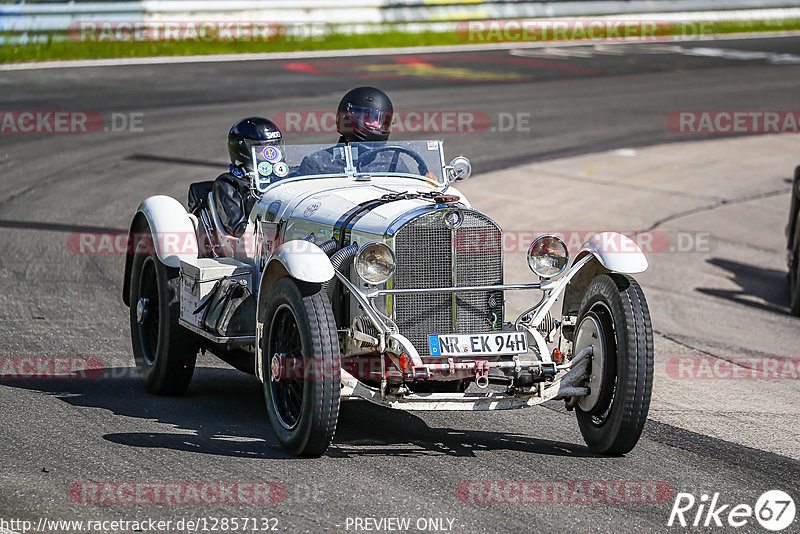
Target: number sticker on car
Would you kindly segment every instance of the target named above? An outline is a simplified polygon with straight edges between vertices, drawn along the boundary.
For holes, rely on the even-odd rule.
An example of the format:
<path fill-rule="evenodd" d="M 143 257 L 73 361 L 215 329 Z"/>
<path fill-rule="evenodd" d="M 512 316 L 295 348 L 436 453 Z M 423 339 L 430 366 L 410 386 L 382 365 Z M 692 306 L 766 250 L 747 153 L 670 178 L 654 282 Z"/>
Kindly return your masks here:
<path fill-rule="evenodd" d="M 430 353 L 432 357 L 442 356 L 450 357 L 455 356 L 500 355 L 512 355 L 526 353 L 528 350 L 526 334 L 522 332 L 496 332 L 498 333 L 473 334 L 428 335 Z"/>

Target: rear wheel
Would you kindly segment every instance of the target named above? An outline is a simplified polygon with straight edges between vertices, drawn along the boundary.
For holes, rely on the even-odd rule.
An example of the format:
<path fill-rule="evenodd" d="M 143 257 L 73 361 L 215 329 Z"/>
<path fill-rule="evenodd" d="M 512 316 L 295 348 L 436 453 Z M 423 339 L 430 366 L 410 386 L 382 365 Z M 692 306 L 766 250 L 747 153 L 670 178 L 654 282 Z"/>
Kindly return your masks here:
<path fill-rule="evenodd" d="M 574 354 L 592 345 L 593 353 L 589 369 L 589 395 L 579 399 L 576 412 L 579 426 L 585 441 L 593 452 L 610 455 L 621 455 L 631 451 L 638 441 L 647 418 L 651 395 L 653 371 L 653 349 L 652 328 L 647 304 L 642 289 L 632 277 L 618 274 L 601 274 L 591 282 L 584 296 L 578 318 L 574 341 Z"/>
<path fill-rule="evenodd" d="M 268 297 L 264 318 L 265 335 L 261 338 L 263 387 L 270 422 L 282 447 L 293 455 L 313 457 L 321 456 L 331 443 L 335 431 L 339 413 L 341 378 L 339 344 L 333 313 L 327 295 L 319 286 L 301 288 L 293 279 L 286 277 L 278 281 Z"/>
<path fill-rule="evenodd" d="M 194 371 L 199 346 L 191 334 L 178 325 L 180 303 L 179 290 L 179 270 L 165 266 L 158 258 L 154 251 L 152 236 L 148 233 L 134 244 L 135 255 L 132 265 L 130 287 L 130 320 L 132 344 L 137 369 L 148 391 L 156 394 L 175 395 L 183 393 L 188 386 Z"/>
<path fill-rule="evenodd" d="M 788 275 L 790 291 L 790 310 L 793 315 L 800 316 L 800 269 L 798 264 L 800 263 L 800 257 L 797 256 L 800 254 L 800 245 L 796 237 L 795 241 L 792 260 Z"/>

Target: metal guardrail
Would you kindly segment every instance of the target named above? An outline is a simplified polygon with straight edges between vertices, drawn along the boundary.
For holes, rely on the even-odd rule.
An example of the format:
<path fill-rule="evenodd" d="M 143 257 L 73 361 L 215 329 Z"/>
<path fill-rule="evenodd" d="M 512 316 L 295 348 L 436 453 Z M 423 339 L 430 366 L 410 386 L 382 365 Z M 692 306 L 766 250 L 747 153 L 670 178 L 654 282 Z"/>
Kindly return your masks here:
<path fill-rule="evenodd" d="M 182 20 L 271 21 L 285 23 L 366 24 L 453 23 L 466 20 L 521 18 L 570 17 L 585 15 L 608 15 L 640 13 L 777 8 L 800 6 L 800 0 L 560 0 L 541 1 L 521 0 L 416 0 L 301 0 L 297 1 L 275 0 L 104 0 L 74 0 L 69 2 L 50 0 L 29 0 L 11 3 L 0 3 L 0 32 L 63 31 L 76 21 L 145 21 L 152 20 L 173 21 Z"/>

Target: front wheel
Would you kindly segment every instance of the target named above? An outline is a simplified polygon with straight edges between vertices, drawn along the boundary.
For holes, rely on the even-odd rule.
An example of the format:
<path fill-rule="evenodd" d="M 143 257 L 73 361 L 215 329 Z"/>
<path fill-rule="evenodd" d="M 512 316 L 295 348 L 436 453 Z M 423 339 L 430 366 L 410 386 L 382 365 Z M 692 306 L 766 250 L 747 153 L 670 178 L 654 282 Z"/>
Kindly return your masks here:
<path fill-rule="evenodd" d="M 268 297 L 264 317 L 264 334 L 261 340 L 263 388 L 270 422 L 281 446 L 295 456 L 320 457 L 328 448 L 335 432 L 339 412 L 341 380 L 340 357 L 337 331 L 332 310 L 326 294 L 319 285 L 302 287 L 288 276 L 278 281 Z"/>
<path fill-rule="evenodd" d="M 188 386 L 193 374 L 199 347 L 192 335 L 178 324 L 179 310 L 179 286 L 180 276 L 178 270 L 164 265 L 154 251 L 153 240 L 149 233 L 138 239 L 134 247 L 130 286 L 130 321 L 132 345 L 136 366 L 147 390 L 155 394 L 174 395 L 183 393 Z"/>
<path fill-rule="evenodd" d="M 632 277 L 618 274 L 603 274 L 594 278 L 583 297 L 574 338 L 574 354 L 589 346 L 594 348 L 589 370 L 589 395 L 578 400 L 576 413 L 580 429 L 586 443 L 593 452 L 609 455 L 622 455 L 632 450 L 638 441 L 647 418 L 652 390 L 653 368 L 653 344 L 652 327 L 648 308 L 642 289 Z"/>

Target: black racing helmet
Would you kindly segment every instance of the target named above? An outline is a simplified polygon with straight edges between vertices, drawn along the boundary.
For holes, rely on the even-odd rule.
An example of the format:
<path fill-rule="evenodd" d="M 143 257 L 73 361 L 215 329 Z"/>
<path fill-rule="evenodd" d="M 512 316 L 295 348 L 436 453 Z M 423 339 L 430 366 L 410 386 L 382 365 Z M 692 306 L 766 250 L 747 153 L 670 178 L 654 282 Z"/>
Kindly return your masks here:
<path fill-rule="evenodd" d="M 281 145 L 283 140 L 282 134 L 278 127 L 271 121 L 262 117 L 249 117 L 241 120 L 234 124 L 228 134 L 228 147 L 231 163 L 237 167 L 243 167 L 248 171 L 254 171 L 251 150 L 254 145 L 262 146 L 267 145 Z"/>
<path fill-rule="evenodd" d="M 349 91 L 342 99 L 337 110 L 337 130 L 342 136 L 351 141 L 386 141 L 389 137 L 393 116 L 393 108 L 391 100 L 383 91 L 372 87 L 359 87 Z"/>

